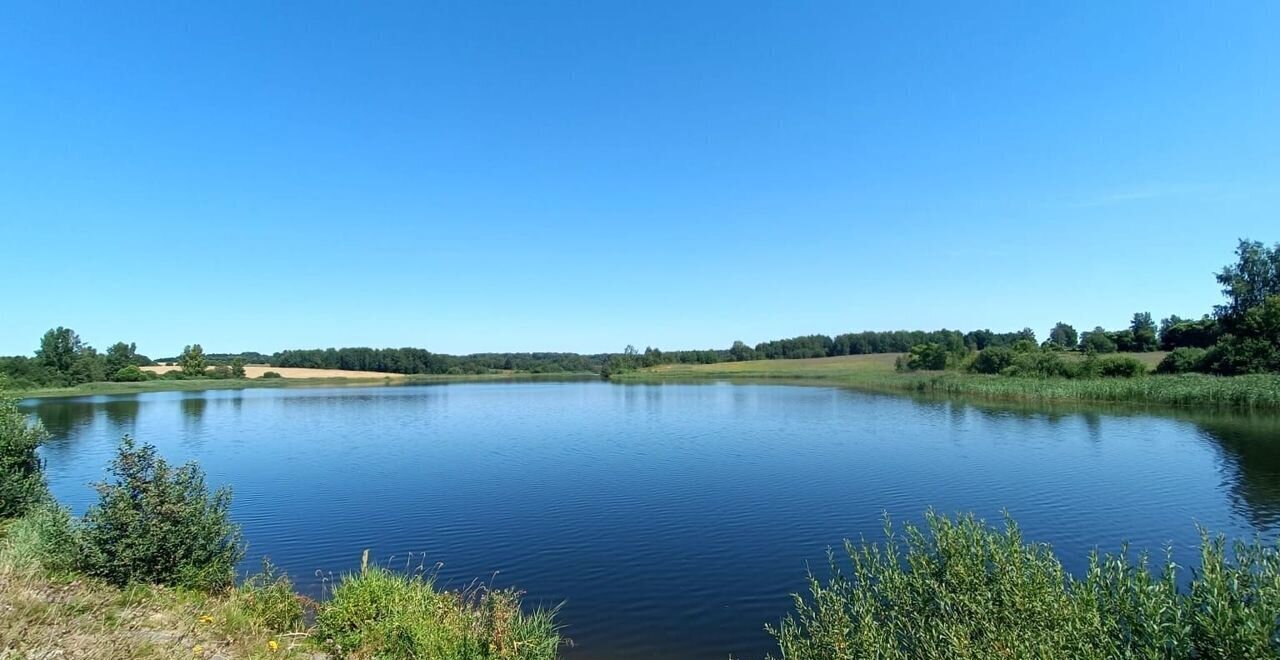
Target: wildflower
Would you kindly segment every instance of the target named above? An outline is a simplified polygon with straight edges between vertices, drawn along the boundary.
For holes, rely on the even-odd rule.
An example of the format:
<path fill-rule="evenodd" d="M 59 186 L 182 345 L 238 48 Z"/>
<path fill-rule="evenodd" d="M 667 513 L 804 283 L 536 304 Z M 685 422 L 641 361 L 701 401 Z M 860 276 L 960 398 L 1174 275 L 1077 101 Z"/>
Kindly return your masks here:
<path fill-rule="evenodd" d="M 267 642 L 268 647 L 271 652 L 274 653 L 279 650 L 279 643 L 274 639 Z"/>
<path fill-rule="evenodd" d="M 203 655 L 204 649 L 202 645 L 195 645 L 192 649 L 192 655 L 198 657 Z"/>
<path fill-rule="evenodd" d="M 213 623 L 214 620 L 212 616 L 206 614 L 199 617 L 199 623 L 207 625 Z"/>

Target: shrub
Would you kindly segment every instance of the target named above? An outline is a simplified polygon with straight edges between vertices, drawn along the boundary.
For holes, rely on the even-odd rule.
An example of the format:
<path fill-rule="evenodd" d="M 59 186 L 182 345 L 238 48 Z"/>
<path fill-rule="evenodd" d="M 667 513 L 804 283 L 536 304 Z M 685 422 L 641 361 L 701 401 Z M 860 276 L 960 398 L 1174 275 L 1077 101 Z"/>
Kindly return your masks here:
<path fill-rule="evenodd" d="M 1026 353 L 1016 354 L 1012 364 L 1001 372 L 1006 375 L 1046 378 L 1047 377 L 1073 377 L 1077 375 L 1076 370 L 1064 360 L 1058 351 L 1035 351 Z"/>
<path fill-rule="evenodd" d="M 218 365 L 209 369 L 204 373 L 207 377 L 215 379 L 230 379 L 234 377 L 232 371 L 228 366 L 222 365 Z"/>
<path fill-rule="evenodd" d="M 38 447 L 49 437 L 40 424 L 28 424 L 27 417 L 18 407 L 18 400 L 0 394 L 0 519 L 20 516 L 38 503 L 48 498 L 48 492 L 43 473 L 43 464 L 37 452 Z"/>
<path fill-rule="evenodd" d="M 1162 359 L 1156 368 L 1156 372 L 1162 374 L 1181 374 L 1201 371 L 1205 368 L 1206 358 L 1208 351 L 1202 348 L 1180 347 L 1174 349 Z"/>
<path fill-rule="evenodd" d="M 112 378 L 113 381 L 120 382 L 142 382 L 148 380 L 146 373 L 135 365 L 128 365 L 116 371 Z"/>
<path fill-rule="evenodd" d="M 1146 371 L 1145 365 L 1132 357 L 1124 356 L 1109 356 L 1097 360 L 1097 366 L 1098 374 L 1104 377 L 1135 377 L 1144 375 Z"/>
<path fill-rule="evenodd" d="M 909 525 L 900 536 L 887 523 L 885 545 L 845 545 L 852 568 L 846 574 L 831 557 L 832 577 L 825 582 L 809 576 L 809 597 L 795 596 L 796 611 L 771 630 L 784 657 L 793 660 L 841 658 L 955 658 L 966 660 L 1005 658 L 1069 658 L 1087 660 L 1122 658 L 1273 658 L 1280 652 L 1280 555 L 1274 547 L 1238 544 L 1228 553 L 1223 539 L 1203 537 L 1201 572 L 1192 575 L 1188 591 L 1178 592 L 1178 566 L 1168 559 L 1156 570 L 1145 555 L 1094 556 L 1083 580 L 1069 576 L 1047 546 L 1024 543 L 1016 525 L 1010 519 L 1000 531 L 969 515 L 951 519 L 928 513 L 925 531 Z"/>
<path fill-rule="evenodd" d="M 361 572 L 343 577 L 317 615 L 314 638 L 322 640 L 335 657 L 431 658 L 439 660 L 466 660 L 490 658 L 506 660 L 539 660 L 556 658 L 561 640 L 553 620 L 554 613 L 543 611 L 526 614 L 521 611 L 519 595 L 511 591 L 494 591 L 481 588 L 464 592 L 437 591 L 431 579 L 418 575 L 406 576 L 373 566 Z"/>
<path fill-rule="evenodd" d="M 998 374 L 1014 364 L 1017 355 L 1012 349 L 1004 347 L 991 347 L 978 352 L 975 359 L 969 367 L 971 372 L 986 374 Z"/>
<path fill-rule="evenodd" d="M 34 506 L 21 518 L 8 527 L 0 548 L 0 560 L 6 566 L 23 570 L 60 574 L 70 573 L 75 568 L 77 540 L 76 533 L 70 512 L 50 501 L 46 501 Z"/>
<path fill-rule="evenodd" d="M 905 359 L 899 359 L 896 363 L 896 368 L 901 371 L 929 370 L 940 371 L 945 369 L 947 365 L 948 353 L 945 347 L 937 343 L 913 345 Z"/>
<path fill-rule="evenodd" d="M 118 585 L 141 582 L 175 585 L 200 589 L 217 589 L 232 583 L 236 563 L 242 555 L 238 528 L 229 520 L 230 491 L 224 488 L 210 493 L 205 484 L 203 472 L 191 463 L 175 469 L 169 466 L 151 445 L 138 446 L 126 435 L 110 468 L 115 482 L 97 484 L 100 501 L 85 514 L 82 525 L 82 567 L 85 572 Z"/>
<path fill-rule="evenodd" d="M 262 379 L 273 379 L 282 378 L 281 374 L 277 372 L 271 371 L 266 371 L 259 377 Z"/>

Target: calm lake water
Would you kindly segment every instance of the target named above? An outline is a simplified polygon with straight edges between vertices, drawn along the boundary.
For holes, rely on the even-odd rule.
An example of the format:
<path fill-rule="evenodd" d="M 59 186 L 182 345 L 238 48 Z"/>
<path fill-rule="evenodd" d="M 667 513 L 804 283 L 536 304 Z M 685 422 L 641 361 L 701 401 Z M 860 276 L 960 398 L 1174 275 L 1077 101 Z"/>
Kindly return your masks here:
<path fill-rule="evenodd" d="M 250 545 L 246 571 L 267 554 L 312 595 L 321 596 L 331 576 L 358 568 L 361 551 L 396 565 L 442 562 L 440 582 L 463 587 L 475 579 L 524 589 L 528 603 L 563 604 L 561 619 L 576 646 L 565 653 L 569 658 L 760 658 L 773 647 L 762 625 L 777 621 L 790 607 L 789 593 L 802 589 L 806 567 L 825 568 L 825 550 L 847 538 L 880 539 L 884 511 L 898 520 L 918 520 L 929 506 L 947 513 L 967 509 L 994 520 L 1008 509 L 1030 539 L 1050 542 L 1075 570 L 1091 548 L 1174 546 L 1176 559 L 1195 564 L 1196 522 L 1229 535 L 1275 538 L 1280 527 L 1280 425 L 1275 418 L 1069 409 L 1014 409 L 866 394 L 836 388 L 721 384 L 623 385 L 594 381 L 462 384 L 403 387 L 186 392 L 27 401 L 54 437 L 44 450 L 53 491 L 79 513 L 95 497 L 89 483 L 102 479 L 119 437 L 128 432 L 176 461 L 199 460 L 213 484 L 234 485 L 234 513 Z"/>

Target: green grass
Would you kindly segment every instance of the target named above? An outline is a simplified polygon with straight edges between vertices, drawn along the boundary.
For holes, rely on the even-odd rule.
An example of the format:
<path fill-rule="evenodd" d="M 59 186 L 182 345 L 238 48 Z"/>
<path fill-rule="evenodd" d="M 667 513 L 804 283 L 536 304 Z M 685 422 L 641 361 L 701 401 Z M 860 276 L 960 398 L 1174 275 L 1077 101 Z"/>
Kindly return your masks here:
<path fill-rule="evenodd" d="M 458 375 L 440 375 L 428 374 L 405 376 L 389 373 L 387 377 L 365 378 L 314 378 L 228 379 L 154 380 L 142 382 L 99 382 L 60 388 L 7 389 L 10 393 L 20 398 L 37 398 L 127 394 L 152 392 L 304 387 L 341 387 L 397 386 L 434 383 L 520 380 L 596 376 L 589 373 L 530 374 L 532 373 L 513 373 Z"/>
<path fill-rule="evenodd" d="M 897 373 L 893 368 L 899 353 L 792 360 L 766 360 L 700 365 L 666 365 L 613 376 L 613 380 L 625 382 L 713 379 L 777 379 L 801 383 L 814 381 L 880 392 L 904 392 L 992 399 L 1052 402 L 1070 401 L 1150 404 L 1180 406 L 1214 406 L 1259 409 L 1280 409 L 1280 375 L 1219 377 L 1194 374 L 1173 376 L 1153 375 L 1135 378 L 1103 378 L 1081 379 L 1014 377 L 948 372 Z M 1163 358 L 1164 353 L 1120 353 L 1139 360 L 1150 367 Z M 1077 354 L 1067 353 L 1067 359 L 1083 359 Z"/>
<path fill-rule="evenodd" d="M 528 613 L 521 610 L 519 594 L 506 590 L 491 590 L 481 587 L 462 592 L 437 590 L 431 579 L 418 574 L 405 575 L 377 567 L 370 567 L 360 572 L 344 576 L 318 614 L 313 639 L 324 640 L 323 646 L 336 657 L 381 658 L 430 658 L 440 660 L 552 660 L 558 657 L 561 638 L 554 620 L 554 612 L 539 610 Z"/>
<path fill-rule="evenodd" d="M 1275 546 L 1239 543 L 1230 546 L 1221 538 L 1202 535 L 1200 567 L 1185 581 L 1182 569 L 1168 559 L 1152 562 L 1146 555 L 1094 555 L 1084 576 L 1070 576 L 1048 546 L 1024 542 L 1012 520 L 999 530 L 969 515 L 951 519 L 929 513 L 923 530 L 909 525 L 900 534 L 887 525 L 886 544 L 846 543 L 847 565 L 832 558 L 829 579 L 810 578 L 808 596 L 795 596 L 795 612 L 770 629 L 787 660 L 954 658 L 960 660 L 990 660 L 1019 658 L 1248 660 L 1279 657 L 1280 651 L 1280 555 Z"/>

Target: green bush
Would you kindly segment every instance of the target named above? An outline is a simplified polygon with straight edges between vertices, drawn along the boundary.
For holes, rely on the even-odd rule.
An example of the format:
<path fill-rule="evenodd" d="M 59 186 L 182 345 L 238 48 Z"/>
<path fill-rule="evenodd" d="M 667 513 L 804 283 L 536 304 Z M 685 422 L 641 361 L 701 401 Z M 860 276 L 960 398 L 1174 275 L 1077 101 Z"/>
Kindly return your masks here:
<path fill-rule="evenodd" d="M 1208 353 L 1205 348 L 1181 347 L 1174 349 L 1162 359 L 1155 369 L 1158 374 L 1180 374 L 1196 372 L 1204 370 Z"/>
<path fill-rule="evenodd" d="M 941 371 L 947 367 L 948 353 L 945 347 L 937 343 L 918 344 L 911 348 L 909 354 L 898 359 L 895 365 L 899 371 L 909 371 L 924 370 Z"/>
<path fill-rule="evenodd" d="M 1178 566 L 1168 559 L 1156 570 L 1145 555 L 1093 556 L 1087 574 L 1080 579 L 1069 576 L 1047 546 L 1025 543 L 1012 520 L 1000 531 L 969 515 L 953 520 L 929 512 L 924 531 L 909 524 L 901 535 L 886 524 L 888 540 L 884 545 L 845 543 L 851 567 L 847 573 L 831 558 L 832 577 L 825 581 L 810 576 L 808 597 L 795 596 L 796 611 L 771 630 L 785 659 L 794 660 L 849 658 L 984 660 L 1002 658 L 1023 658 L 1099 660 L 1145 658 L 1239 660 L 1277 657 L 1280 650 L 1280 553 L 1272 546 L 1236 544 L 1229 553 L 1222 538 L 1203 538 L 1201 569 L 1191 576 L 1189 589 L 1179 592 Z"/>
<path fill-rule="evenodd" d="M 120 382 L 142 382 L 148 380 L 147 374 L 136 365 L 128 365 L 116 371 L 112 378 L 113 381 Z"/>
<path fill-rule="evenodd" d="M 172 585 L 211 590 L 232 584 L 235 566 L 242 554 L 238 527 L 229 520 L 230 491 L 224 488 L 210 493 L 205 484 L 203 472 L 194 463 L 172 469 L 151 445 L 138 446 L 126 435 L 110 468 L 115 481 L 96 485 L 101 500 L 86 513 L 82 522 L 82 570 L 117 585 L 139 582 Z"/>
<path fill-rule="evenodd" d="M 27 417 L 18 407 L 18 401 L 0 393 L 0 519 L 20 516 L 37 504 L 47 499 L 49 495 L 43 473 L 43 464 L 37 452 L 38 447 L 49 437 L 41 425 L 28 423 Z"/>
<path fill-rule="evenodd" d="M 68 574 L 75 568 L 77 556 L 76 551 L 78 544 L 74 523 L 69 512 L 51 501 L 47 501 L 34 506 L 22 517 L 13 522 L 8 528 L 0 546 L 0 562 L 5 566 L 22 570 L 58 574 Z"/>
<path fill-rule="evenodd" d="M 262 379 L 275 379 L 282 378 L 281 374 L 277 372 L 271 371 L 266 371 L 259 377 Z"/>
<path fill-rule="evenodd" d="M 234 377 L 232 371 L 229 366 L 222 365 L 218 365 L 208 369 L 205 373 L 207 377 L 215 379 L 229 379 Z"/>
<path fill-rule="evenodd" d="M 1052 377 L 1062 377 L 1069 378 L 1077 375 L 1077 370 L 1063 359 L 1060 352 L 1054 351 L 1036 351 L 1016 354 L 1012 364 L 1000 372 L 1005 375 L 1043 378 Z"/>
<path fill-rule="evenodd" d="M 1126 356 L 1108 356 L 1097 360 L 1097 373 L 1103 377 L 1123 377 L 1127 378 L 1145 375 L 1146 369 L 1144 364 L 1134 358 Z"/>
<path fill-rule="evenodd" d="M 518 594 L 511 591 L 472 590 L 464 593 L 436 590 L 431 580 L 418 575 L 407 576 L 371 566 L 362 572 L 343 577 L 317 615 L 314 638 L 322 641 L 335 657 L 406 658 L 431 658 L 437 660 L 471 660 L 491 658 L 505 660 L 548 660 L 558 657 L 560 637 L 551 612 L 539 611 L 530 614 L 522 613 Z"/>
<path fill-rule="evenodd" d="M 974 360 L 969 367 L 971 372 L 986 374 L 998 374 L 1013 365 L 1017 356 L 1013 349 L 1005 347 L 990 347 L 978 352 Z"/>

